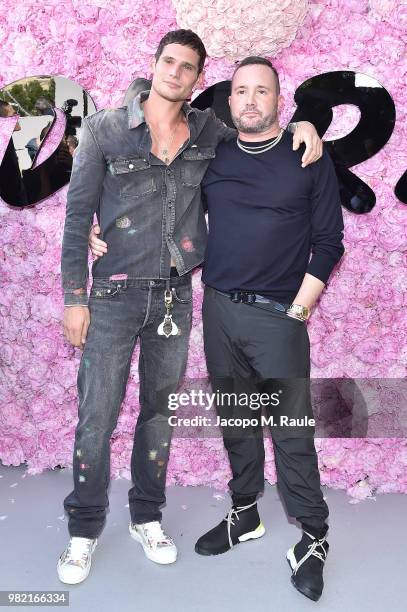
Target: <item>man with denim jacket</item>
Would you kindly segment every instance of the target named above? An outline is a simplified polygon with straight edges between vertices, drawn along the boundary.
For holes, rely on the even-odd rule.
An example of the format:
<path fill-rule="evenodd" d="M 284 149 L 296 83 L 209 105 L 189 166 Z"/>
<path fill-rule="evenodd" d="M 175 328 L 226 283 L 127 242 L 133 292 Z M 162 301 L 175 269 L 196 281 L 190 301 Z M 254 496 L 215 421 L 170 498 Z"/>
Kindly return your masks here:
<path fill-rule="evenodd" d="M 176 391 L 185 371 L 192 316 L 191 271 L 202 262 L 206 244 L 206 222 L 201 202 L 200 183 L 219 142 L 236 133 L 216 118 L 211 110 L 201 111 L 192 108 L 185 102 L 194 87 L 201 85 L 206 54 L 202 41 L 191 31 L 179 30 L 167 34 L 161 41 L 155 56 L 151 91 L 142 92 L 124 107 L 97 112 L 83 121 L 80 143 L 75 155 L 68 195 L 62 250 L 62 279 L 65 296 L 64 330 L 67 339 L 74 345 L 83 349 L 78 375 L 79 421 L 76 429 L 73 461 L 74 489 L 63 501 L 69 516 L 70 543 L 58 560 L 58 575 L 63 582 L 71 584 L 83 581 L 90 571 L 92 553 L 105 523 L 109 503 L 107 492 L 110 476 L 110 440 L 125 393 L 133 350 L 140 337 L 140 412 L 135 430 L 131 462 L 133 486 L 129 491 L 130 535 L 142 544 L 147 558 L 166 565 L 176 560 L 177 550 L 173 540 L 162 531 L 160 506 L 165 502 L 165 480 L 172 431 L 168 421 L 168 394 Z M 93 282 L 89 299 L 86 291 L 88 276 L 88 236 L 95 212 L 104 238 L 109 245 L 109 252 L 92 264 Z M 306 125 L 296 139 L 308 141 L 303 163 L 320 158 L 320 142 L 312 126 Z"/>

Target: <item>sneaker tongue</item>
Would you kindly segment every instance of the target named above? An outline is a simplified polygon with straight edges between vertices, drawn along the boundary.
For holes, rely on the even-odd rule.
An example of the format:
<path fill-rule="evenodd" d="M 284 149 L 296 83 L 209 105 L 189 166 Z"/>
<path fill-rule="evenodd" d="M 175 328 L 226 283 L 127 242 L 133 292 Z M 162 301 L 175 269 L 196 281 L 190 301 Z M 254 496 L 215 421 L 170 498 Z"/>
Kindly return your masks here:
<path fill-rule="evenodd" d="M 71 547 L 75 547 L 82 548 L 89 547 L 91 544 L 92 540 L 86 538 L 74 537 L 71 540 Z"/>
<path fill-rule="evenodd" d="M 80 540 L 73 539 L 70 546 L 70 556 L 77 559 L 82 557 L 83 554 L 89 553 L 90 549 L 91 541 L 87 541 L 84 539 L 78 539 Z"/>
<path fill-rule="evenodd" d="M 145 524 L 145 527 L 149 535 L 158 541 L 165 540 L 165 535 L 163 531 L 159 522 L 151 522 Z"/>

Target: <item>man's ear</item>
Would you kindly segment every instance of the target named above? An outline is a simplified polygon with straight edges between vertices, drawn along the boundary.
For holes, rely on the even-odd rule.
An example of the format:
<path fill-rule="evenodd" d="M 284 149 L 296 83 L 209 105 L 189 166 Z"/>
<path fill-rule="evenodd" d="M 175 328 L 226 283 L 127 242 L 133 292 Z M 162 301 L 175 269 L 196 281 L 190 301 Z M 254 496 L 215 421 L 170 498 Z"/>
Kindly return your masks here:
<path fill-rule="evenodd" d="M 153 56 L 150 63 L 150 68 L 153 73 L 154 73 L 156 64 L 156 60 L 154 56 Z"/>
<path fill-rule="evenodd" d="M 285 104 L 285 99 L 283 95 L 279 94 L 278 97 L 278 110 L 279 112 L 284 108 Z"/>
<path fill-rule="evenodd" d="M 228 97 L 228 103 L 230 108 L 231 102 L 231 96 Z"/>

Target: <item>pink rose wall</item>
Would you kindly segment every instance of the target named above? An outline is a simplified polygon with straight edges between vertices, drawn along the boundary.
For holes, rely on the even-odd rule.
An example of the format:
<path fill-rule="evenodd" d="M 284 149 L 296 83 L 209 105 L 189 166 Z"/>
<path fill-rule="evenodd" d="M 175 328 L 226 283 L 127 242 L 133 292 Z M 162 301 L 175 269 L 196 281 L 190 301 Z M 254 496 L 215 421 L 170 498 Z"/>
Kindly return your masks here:
<path fill-rule="evenodd" d="M 255 52 L 271 57 L 279 71 L 286 104 L 282 119 L 283 126 L 294 111 L 293 92 L 305 79 L 326 71 L 348 69 L 363 72 L 379 80 L 393 96 L 398 116 L 390 141 L 374 158 L 352 169 L 374 190 L 378 201 L 372 212 L 359 217 L 344 210 L 346 251 L 308 324 L 312 348 L 312 377 L 369 378 L 369 397 L 376 398 L 381 389 L 379 378 L 403 379 L 407 365 L 407 265 L 407 207 L 394 198 L 393 187 L 407 167 L 406 82 L 405 40 L 407 28 L 407 8 L 401 0 L 339 0 L 312 2 L 216 0 L 164 0 L 108 2 L 101 0 L 26 3 L 4 0 L 0 17 L 0 44 L 3 54 L 0 87 L 26 76 L 52 74 L 74 79 L 90 93 L 99 109 L 120 105 L 129 83 L 138 76 L 149 76 L 149 60 L 165 31 L 189 26 L 202 36 L 210 54 L 207 65 L 205 87 L 230 77 L 234 61 Z M 14 210 L 0 201 L 0 315 L 1 337 L 0 458 L 5 465 L 27 464 L 30 475 L 59 465 L 71 467 L 74 431 L 77 420 L 76 377 L 82 352 L 65 342 L 62 329 L 63 303 L 60 282 L 60 256 L 67 187 L 31 209 Z M 396 410 L 392 417 L 402 435 L 391 438 L 316 439 L 322 484 L 346 490 L 352 502 L 390 491 L 407 492 L 407 424 Z M 221 439 L 174 439 L 166 483 L 188 485 L 206 484 L 225 491 L 231 474 Z M 128 477 L 133 433 L 138 411 L 137 350 L 119 421 L 112 440 L 111 477 Z M 200 311 L 202 292 L 199 271 L 194 274 L 194 318 L 186 380 L 201 378 L 206 386 Z M 357 108 L 337 107 L 327 139 L 347 133 L 358 122 Z M 1 121 L 0 159 L 13 128 L 14 119 Z M 273 484 L 276 480 L 272 447 L 267 439 L 266 476 Z M 53 134 L 54 146 L 60 138 L 60 121 Z M 394 405 L 407 400 L 400 395 Z"/>

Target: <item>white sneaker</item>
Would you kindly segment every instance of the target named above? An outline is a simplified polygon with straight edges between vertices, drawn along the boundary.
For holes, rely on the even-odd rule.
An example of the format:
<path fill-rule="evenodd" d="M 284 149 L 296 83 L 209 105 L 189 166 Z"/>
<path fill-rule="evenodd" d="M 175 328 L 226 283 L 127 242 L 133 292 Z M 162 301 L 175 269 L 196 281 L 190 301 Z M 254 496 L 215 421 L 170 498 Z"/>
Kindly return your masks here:
<path fill-rule="evenodd" d="M 97 539 L 90 539 L 82 537 L 71 537 L 68 546 L 59 558 L 57 567 L 59 579 L 66 584 L 76 584 L 81 582 L 86 579 L 90 571 L 91 565 L 91 556 L 97 544 Z"/>
<path fill-rule="evenodd" d="M 169 564 L 175 562 L 177 557 L 177 549 L 173 540 L 166 534 L 162 530 L 160 522 L 156 521 L 152 521 L 144 524 L 135 524 L 130 521 L 129 528 L 129 532 L 134 539 L 141 543 L 145 553 L 148 558 L 153 561 L 160 564 Z"/>

